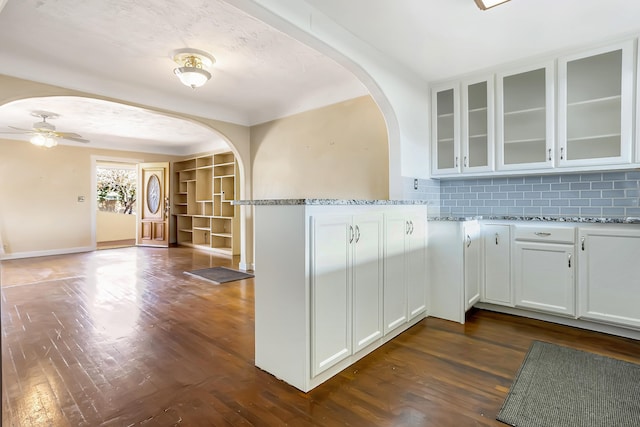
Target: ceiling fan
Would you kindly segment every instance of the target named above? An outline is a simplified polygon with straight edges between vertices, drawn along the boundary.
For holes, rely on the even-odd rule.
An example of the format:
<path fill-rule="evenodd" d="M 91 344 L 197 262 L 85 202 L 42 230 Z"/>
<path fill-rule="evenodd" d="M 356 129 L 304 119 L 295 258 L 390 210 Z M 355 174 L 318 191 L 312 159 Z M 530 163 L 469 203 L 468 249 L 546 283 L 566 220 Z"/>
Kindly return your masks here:
<path fill-rule="evenodd" d="M 59 115 L 55 113 L 44 111 L 33 111 L 31 115 L 39 118 L 42 120 L 33 124 L 32 129 L 24 129 L 12 126 L 7 126 L 16 131 L 12 132 L 0 132 L 0 134 L 23 134 L 32 135 L 30 142 L 35 145 L 49 147 L 57 146 L 57 139 L 64 139 L 77 142 L 85 143 L 89 143 L 90 141 L 81 137 L 79 134 L 71 132 L 57 132 L 55 126 L 48 122 L 47 119 L 54 119 L 59 117 Z"/>

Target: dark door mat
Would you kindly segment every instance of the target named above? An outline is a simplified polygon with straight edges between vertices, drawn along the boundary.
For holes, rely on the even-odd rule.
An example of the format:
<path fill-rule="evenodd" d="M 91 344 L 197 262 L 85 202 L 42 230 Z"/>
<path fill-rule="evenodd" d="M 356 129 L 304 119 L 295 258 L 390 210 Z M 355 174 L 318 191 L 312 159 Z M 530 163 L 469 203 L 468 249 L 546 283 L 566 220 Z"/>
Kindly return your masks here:
<path fill-rule="evenodd" d="M 218 284 L 251 278 L 255 275 L 244 272 L 224 267 L 213 267 L 210 268 L 195 270 L 184 273 L 199 278 L 207 280 L 216 284 Z"/>
<path fill-rule="evenodd" d="M 640 365 L 562 346 L 536 341 L 532 345 L 519 371 L 500 412 L 496 419 L 510 425 L 521 427 L 624 427 L 640 427 Z"/>

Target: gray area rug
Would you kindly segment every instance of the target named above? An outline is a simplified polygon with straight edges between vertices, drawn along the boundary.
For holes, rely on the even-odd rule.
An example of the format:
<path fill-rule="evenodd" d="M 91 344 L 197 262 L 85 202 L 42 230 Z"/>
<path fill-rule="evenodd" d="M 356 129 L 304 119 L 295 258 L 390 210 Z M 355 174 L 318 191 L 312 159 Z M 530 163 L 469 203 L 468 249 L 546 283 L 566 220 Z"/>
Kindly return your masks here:
<path fill-rule="evenodd" d="M 640 365 L 635 364 L 565 347 L 537 341 L 532 344 L 500 411 L 496 419 L 510 425 L 521 427 L 640 427 Z"/>
<path fill-rule="evenodd" d="M 210 268 L 202 269 L 185 272 L 187 274 L 218 284 L 240 280 L 254 277 L 255 275 L 244 272 L 224 267 L 214 267 Z"/>

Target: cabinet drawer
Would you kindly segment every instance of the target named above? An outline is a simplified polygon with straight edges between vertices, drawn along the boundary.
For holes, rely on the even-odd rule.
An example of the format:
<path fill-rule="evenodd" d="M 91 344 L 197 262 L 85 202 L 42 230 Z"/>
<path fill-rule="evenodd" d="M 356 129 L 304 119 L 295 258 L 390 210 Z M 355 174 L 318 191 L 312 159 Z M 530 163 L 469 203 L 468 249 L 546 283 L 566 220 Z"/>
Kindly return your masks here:
<path fill-rule="evenodd" d="M 515 240 L 524 241 L 538 241 L 573 244 L 575 243 L 575 227 L 569 226 L 555 226 L 533 225 L 518 225 L 514 227 L 514 236 Z"/>

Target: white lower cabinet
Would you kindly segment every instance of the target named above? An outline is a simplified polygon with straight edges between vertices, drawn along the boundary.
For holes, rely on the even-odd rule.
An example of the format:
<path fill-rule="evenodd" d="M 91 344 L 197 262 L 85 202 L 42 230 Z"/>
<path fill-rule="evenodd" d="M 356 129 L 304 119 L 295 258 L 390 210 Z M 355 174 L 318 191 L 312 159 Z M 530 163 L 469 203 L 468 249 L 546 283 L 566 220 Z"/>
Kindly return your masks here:
<path fill-rule="evenodd" d="M 481 239 L 480 226 L 477 221 L 465 222 L 463 226 L 464 242 L 464 279 L 465 311 L 467 311 L 480 300 L 481 280 Z"/>
<path fill-rule="evenodd" d="M 514 256 L 514 273 L 515 303 L 516 307 L 527 308 L 550 313 L 575 316 L 575 295 L 574 272 L 575 268 L 574 249 L 575 232 L 573 227 L 562 228 L 538 226 L 515 226 Z"/>
<path fill-rule="evenodd" d="M 426 316 L 425 243 L 426 206 L 313 206 L 291 205 L 255 205 L 255 244 L 256 262 L 255 311 L 255 362 L 257 366 L 303 391 L 309 391 Z M 395 322 L 392 333 L 388 333 L 386 313 L 396 313 L 390 308 L 399 301 L 402 306 L 402 320 Z M 386 228 L 387 218 L 402 217 L 401 239 L 396 239 L 396 225 Z M 385 284 L 384 265 L 398 269 L 398 274 L 388 275 Z M 403 251 L 395 250 L 398 241 L 402 242 Z M 391 260 L 385 260 L 385 255 L 394 256 Z M 385 233 L 391 240 L 385 243 Z"/>
<path fill-rule="evenodd" d="M 604 322 L 624 326 L 640 328 L 640 226 L 627 224 L 618 226 L 579 228 L 578 252 L 580 265 L 578 278 L 579 288 L 579 318 Z"/>
<path fill-rule="evenodd" d="M 311 289 L 312 367 L 312 375 L 315 376 L 371 343 L 382 336 L 381 306 L 382 302 L 382 259 L 383 237 L 382 232 L 383 218 L 381 213 L 351 216 L 345 215 L 318 215 L 312 217 Z"/>
<path fill-rule="evenodd" d="M 385 214 L 384 281 L 384 333 L 386 334 L 426 311 L 427 292 L 425 240 L 426 228 L 426 215 L 421 211 L 413 213 L 402 212 Z"/>
<path fill-rule="evenodd" d="M 482 301 L 494 304 L 509 306 L 513 306 L 513 302 L 511 282 L 511 263 L 510 248 L 511 238 L 509 225 L 497 224 L 482 224 L 482 236 L 484 260 L 483 266 L 484 268 Z"/>

